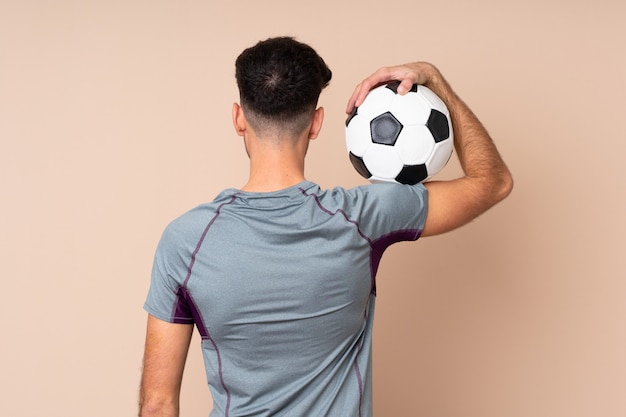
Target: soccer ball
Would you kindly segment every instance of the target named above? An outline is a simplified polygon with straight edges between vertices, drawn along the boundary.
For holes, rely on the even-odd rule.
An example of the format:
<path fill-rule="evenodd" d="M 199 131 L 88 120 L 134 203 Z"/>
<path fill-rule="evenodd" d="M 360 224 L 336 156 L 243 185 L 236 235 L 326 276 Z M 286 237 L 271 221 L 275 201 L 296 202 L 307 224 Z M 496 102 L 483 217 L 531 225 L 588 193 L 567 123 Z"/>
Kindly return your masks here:
<path fill-rule="evenodd" d="M 353 110 L 346 121 L 346 142 L 350 160 L 358 173 L 371 182 L 393 182 L 412 185 L 427 180 L 440 171 L 448 162 L 453 150 L 453 132 L 449 112 L 445 104 L 434 92 L 422 85 L 414 85 L 406 95 L 399 95 L 396 90 L 400 82 L 394 81 L 371 90 L 361 105 Z"/>

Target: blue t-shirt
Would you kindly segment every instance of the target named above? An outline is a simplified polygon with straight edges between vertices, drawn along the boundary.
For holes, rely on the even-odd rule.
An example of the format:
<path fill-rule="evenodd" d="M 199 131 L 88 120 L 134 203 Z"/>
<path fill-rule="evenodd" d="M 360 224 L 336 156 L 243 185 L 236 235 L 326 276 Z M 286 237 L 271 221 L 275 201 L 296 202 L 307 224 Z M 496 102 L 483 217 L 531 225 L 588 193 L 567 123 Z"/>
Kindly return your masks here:
<path fill-rule="evenodd" d="M 222 191 L 213 202 L 199 206 L 173 221 L 165 230 L 156 252 L 151 284 L 145 306 L 147 312 L 159 319 L 174 323 L 195 324 L 199 330 L 208 381 L 215 405 L 210 416 L 370 417 L 372 413 L 371 358 L 372 329 L 376 289 L 375 275 L 384 250 L 392 243 L 419 239 L 427 213 L 427 193 L 424 185 L 374 184 L 348 189 L 339 188 L 323 191 L 314 183 L 305 181 L 290 188 L 270 193 L 252 193 L 231 189 Z"/>

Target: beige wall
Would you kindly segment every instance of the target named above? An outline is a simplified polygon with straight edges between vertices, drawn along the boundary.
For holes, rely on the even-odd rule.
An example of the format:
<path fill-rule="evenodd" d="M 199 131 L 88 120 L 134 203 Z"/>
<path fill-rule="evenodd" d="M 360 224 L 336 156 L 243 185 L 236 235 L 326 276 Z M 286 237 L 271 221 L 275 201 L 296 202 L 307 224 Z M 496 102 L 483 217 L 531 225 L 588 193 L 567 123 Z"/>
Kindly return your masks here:
<path fill-rule="evenodd" d="M 334 80 L 321 99 L 327 116 L 323 134 L 311 149 L 307 176 L 325 186 L 362 184 L 346 159 L 343 138 L 344 105 L 355 83 L 379 66 L 414 60 L 433 60 L 484 121 L 516 176 L 516 188 L 510 198 L 474 223 L 448 235 L 391 248 L 381 266 L 375 341 L 375 406 L 378 416 L 479 417 L 616 417 L 626 415 L 626 293 L 623 238 L 625 231 L 624 118 L 626 59 L 624 52 L 626 6 L 620 1 L 400 1 L 389 3 L 366 1 L 154 1 L 54 1 L 0 0 L 0 263 L 2 267 L 0 371 L 0 415 L 8 417 L 46 416 L 53 417 L 134 415 L 146 317 L 141 307 L 146 293 L 154 248 L 165 224 L 186 209 L 212 198 L 224 187 L 242 185 L 246 178 L 246 158 L 230 123 L 231 103 L 236 100 L 232 61 L 242 48 L 271 35 L 290 34 L 315 46 L 335 72 Z M 207 416 L 210 406 L 196 337 L 183 387 L 183 416 Z M 440 177 L 456 176 L 459 167 L 453 161 Z"/>

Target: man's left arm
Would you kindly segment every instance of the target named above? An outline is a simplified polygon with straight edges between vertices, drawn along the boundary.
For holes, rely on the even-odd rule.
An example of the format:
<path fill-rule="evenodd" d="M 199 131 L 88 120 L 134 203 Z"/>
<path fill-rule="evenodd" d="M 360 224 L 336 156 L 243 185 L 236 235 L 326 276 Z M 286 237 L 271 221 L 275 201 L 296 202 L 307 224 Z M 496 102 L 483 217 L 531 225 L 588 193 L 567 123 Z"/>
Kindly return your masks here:
<path fill-rule="evenodd" d="M 140 391 L 139 417 L 179 417 L 179 399 L 183 373 L 194 325 L 188 324 L 179 324 L 166 322 L 149 315 L 148 318 L 142 377 Z"/>

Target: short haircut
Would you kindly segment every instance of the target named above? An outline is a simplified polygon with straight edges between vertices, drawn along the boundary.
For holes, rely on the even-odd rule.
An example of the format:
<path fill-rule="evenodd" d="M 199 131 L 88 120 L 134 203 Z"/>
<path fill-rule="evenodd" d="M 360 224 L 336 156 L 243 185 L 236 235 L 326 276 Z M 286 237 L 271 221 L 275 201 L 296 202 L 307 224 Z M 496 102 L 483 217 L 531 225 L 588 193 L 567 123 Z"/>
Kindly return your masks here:
<path fill-rule="evenodd" d="M 240 95 L 241 105 L 252 128 L 260 134 L 266 129 L 277 129 L 286 130 L 292 134 L 300 134 L 310 121 L 317 104 L 321 92 L 330 82 L 332 73 L 324 61 L 313 48 L 290 37 L 268 38 L 243 51 L 236 60 L 236 77 Z"/>

